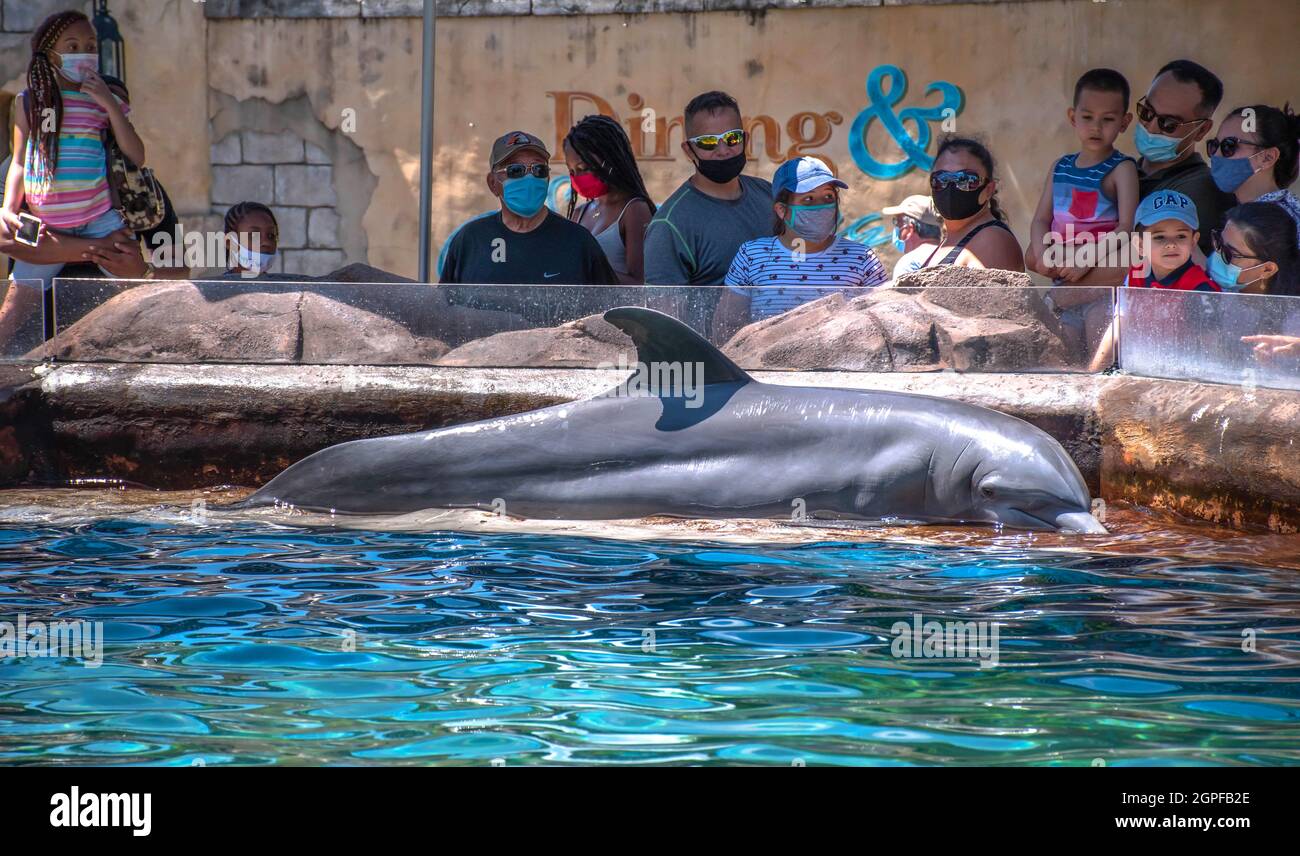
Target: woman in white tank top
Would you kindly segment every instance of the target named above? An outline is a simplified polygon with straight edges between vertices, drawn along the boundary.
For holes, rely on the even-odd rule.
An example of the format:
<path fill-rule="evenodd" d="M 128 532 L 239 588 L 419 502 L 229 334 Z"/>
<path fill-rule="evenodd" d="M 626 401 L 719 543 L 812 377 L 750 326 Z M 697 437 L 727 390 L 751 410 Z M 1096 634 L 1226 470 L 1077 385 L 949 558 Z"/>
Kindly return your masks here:
<path fill-rule="evenodd" d="M 626 133 L 616 121 L 603 115 L 586 116 L 572 128 L 562 144 L 571 179 L 568 217 L 588 229 L 602 248 L 622 284 L 640 284 L 644 282 L 644 264 L 643 247 L 645 230 L 656 209 L 646 191 Z M 579 207 L 577 203 L 578 195 L 588 200 Z"/>

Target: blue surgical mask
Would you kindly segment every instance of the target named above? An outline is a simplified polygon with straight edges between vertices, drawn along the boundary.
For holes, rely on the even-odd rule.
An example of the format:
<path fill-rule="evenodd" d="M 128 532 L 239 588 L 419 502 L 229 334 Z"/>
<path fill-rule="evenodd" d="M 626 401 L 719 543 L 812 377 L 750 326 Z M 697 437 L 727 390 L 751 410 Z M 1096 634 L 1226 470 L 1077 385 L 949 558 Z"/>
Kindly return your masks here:
<path fill-rule="evenodd" d="M 891 239 L 894 247 L 899 253 L 906 253 L 906 245 L 904 241 L 900 236 L 899 228 L 895 226 L 892 231 L 892 235 Z"/>
<path fill-rule="evenodd" d="M 1232 193 L 1236 190 L 1257 171 L 1251 166 L 1251 160 L 1254 156 L 1238 158 L 1228 158 L 1215 154 L 1211 159 L 1210 168 L 1212 177 L 1215 184 L 1220 190 L 1226 193 Z"/>
<path fill-rule="evenodd" d="M 516 215 L 530 219 L 539 212 L 545 203 L 549 185 L 546 179 L 530 175 L 515 179 L 506 179 L 503 184 L 503 200 L 508 209 Z"/>
<path fill-rule="evenodd" d="M 99 54 L 60 54 L 61 66 L 61 72 L 64 77 L 73 82 L 78 83 L 84 81 L 87 69 L 99 72 Z"/>
<path fill-rule="evenodd" d="M 1155 163 L 1160 163 L 1173 160 L 1179 155 L 1178 148 L 1185 138 L 1178 138 L 1151 133 L 1140 123 L 1136 126 L 1135 135 L 1135 143 L 1140 154 L 1148 161 Z"/>
<path fill-rule="evenodd" d="M 837 204 L 832 203 L 821 205 L 790 205 L 786 225 L 799 237 L 811 242 L 818 243 L 833 235 L 837 226 L 839 213 Z"/>
<path fill-rule="evenodd" d="M 1240 283 L 1239 279 L 1244 270 L 1252 270 L 1263 265 L 1256 265 L 1244 269 L 1237 265 L 1227 263 L 1220 252 L 1215 251 L 1211 254 L 1208 261 L 1207 273 L 1223 290 L 1233 292 L 1240 291 L 1252 283 Z"/>
<path fill-rule="evenodd" d="M 254 252 L 237 243 L 237 261 L 240 268 L 247 271 L 252 271 L 260 274 L 268 271 L 276 258 L 276 253 L 264 253 Z"/>

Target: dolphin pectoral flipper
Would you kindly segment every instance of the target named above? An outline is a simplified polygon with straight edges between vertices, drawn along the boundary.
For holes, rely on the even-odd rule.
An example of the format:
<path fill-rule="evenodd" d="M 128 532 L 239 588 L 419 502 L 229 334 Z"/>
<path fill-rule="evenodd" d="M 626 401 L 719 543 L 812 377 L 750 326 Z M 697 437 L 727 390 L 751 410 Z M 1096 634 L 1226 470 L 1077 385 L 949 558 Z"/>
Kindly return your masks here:
<path fill-rule="evenodd" d="M 735 383 L 742 384 L 752 380 L 750 376 L 694 330 L 677 319 L 655 310 L 637 307 L 619 307 L 605 312 L 604 319 L 631 337 L 637 349 L 638 361 L 647 366 L 671 363 L 699 363 L 703 368 L 703 384 Z"/>

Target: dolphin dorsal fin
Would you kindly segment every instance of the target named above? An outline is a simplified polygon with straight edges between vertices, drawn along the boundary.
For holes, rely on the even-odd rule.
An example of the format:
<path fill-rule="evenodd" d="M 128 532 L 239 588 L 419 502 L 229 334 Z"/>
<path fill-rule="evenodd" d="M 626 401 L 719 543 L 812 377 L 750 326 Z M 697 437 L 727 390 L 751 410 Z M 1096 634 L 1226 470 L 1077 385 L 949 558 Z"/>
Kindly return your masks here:
<path fill-rule="evenodd" d="M 752 378 L 704 338 L 682 322 L 666 314 L 651 309 L 636 307 L 619 307 L 605 312 L 604 319 L 630 336 L 636 346 L 638 361 L 646 365 L 673 363 L 700 363 L 703 367 L 703 384 L 748 383 Z"/>

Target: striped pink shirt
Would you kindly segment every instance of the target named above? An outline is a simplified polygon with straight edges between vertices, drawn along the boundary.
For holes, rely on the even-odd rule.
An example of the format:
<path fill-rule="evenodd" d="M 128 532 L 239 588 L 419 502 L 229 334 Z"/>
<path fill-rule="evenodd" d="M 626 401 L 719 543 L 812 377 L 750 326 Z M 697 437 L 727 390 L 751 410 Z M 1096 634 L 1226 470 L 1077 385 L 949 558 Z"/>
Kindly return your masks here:
<path fill-rule="evenodd" d="M 27 204 L 33 214 L 52 228 L 69 229 L 85 225 L 112 208 L 107 174 L 106 155 L 101 134 L 110 125 L 108 113 L 88 95 L 75 90 L 62 89 L 63 109 L 57 167 L 52 174 L 37 148 L 33 134 L 29 133 L 25 162 L 25 192 Z M 118 99 L 124 114 L 129 114 L 130 106 Z"/>

